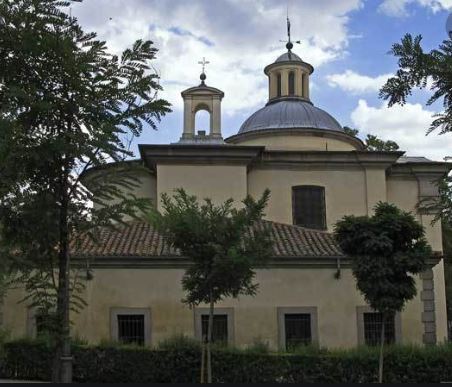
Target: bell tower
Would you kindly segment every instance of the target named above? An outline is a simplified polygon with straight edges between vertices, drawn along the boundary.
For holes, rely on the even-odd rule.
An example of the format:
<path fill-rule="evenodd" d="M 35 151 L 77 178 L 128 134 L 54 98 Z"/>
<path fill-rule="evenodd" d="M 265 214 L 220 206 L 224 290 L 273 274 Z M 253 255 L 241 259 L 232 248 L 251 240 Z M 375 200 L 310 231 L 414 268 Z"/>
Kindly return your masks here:
<path fill-rule="evenodd" d="M 202 65 L 202 72 L 200 76 L 201 83 L 197 86 L 184 90 L 181 94 L 184 101 L 184 127 L 182 136 L 179 143 L 224 143 L 221 132 L 221 101 L 224 96 L 224 92 L 216 88 L 212 87 L 206 85 L 205 81 L 207 77 L 205 73 L 205 65 L 209 63 L 203 57 Z M 210 116 L 210 122 L 209 133 L 205 130 L 199 130 L 196 134 L 196 113 L 201 110 L 206 110 Z"/>

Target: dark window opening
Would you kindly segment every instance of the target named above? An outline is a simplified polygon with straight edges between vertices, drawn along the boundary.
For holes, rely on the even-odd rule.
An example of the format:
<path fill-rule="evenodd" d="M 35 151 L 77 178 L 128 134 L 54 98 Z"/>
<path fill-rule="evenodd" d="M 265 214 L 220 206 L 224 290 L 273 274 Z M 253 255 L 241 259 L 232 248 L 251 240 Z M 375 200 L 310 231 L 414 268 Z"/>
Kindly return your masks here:
<path fill-rule="evenodd" d="M 298 186 L 292 188 L 293 224 L 309 228 L 325 230 L 326 228 L 325 199 L 325 191 L 324 187 L 314 186 Z"/>
<path fill-rule="evenodd" d="M 294 349 L 299 346 L 311 344 L 312 340 L 311 329 L 311 314 L 284 314 L 285 322 L 285 342 L 286 350 L 290 351 Z"/>
<path fill-rule="evenodd" d="M 374 346 L 380 344 L 382 323 L 382 313 L 363 313 L 364 325 L 364 337 L 366 345 Z M 390 318 L 386 318 L 385 325 L 385 344 L 393 344 L 395 341 L 395 324 L 394 317 Z"/>
<path fill-rule="evenodd" d="M 227 315 L 222 314 L 218 314 L 213 316 L 213 334 L 212 341 L 221 344 L 226 345 L 228 340 L 228 326 Z M 201 315 L 202 333 L 202 338 L 206 338 L 208 334 L 208 327 L 209 315 Z"/>
<path fill-rule="evenodd" d="M 288 77 L 289 95 L 291 95 L 291 96 L 295 94 L 295 76 L 294 72 L 290 72 Z"/>
<path fill-rule="evenodd" d="M 44 311 L 38 311 L 35 315 L 36 336 L 38 337 L 47 335 L 51 333 L 53 329 L 54 325 L 54 318 L 55 318 L 54 314 L 49 313 Z"/>
<path fill-rule="evenodd" d="M 117 315 L 118 323 L 118 340 L 125 344 L 133 344 L 144 345 L 144 315 L 135 315 Z"/>
<path fill-rule="evenodd" d="M 277 74 L 277 95 L 279 98 L 282 94 L 282 83 L 281 74 Z"/>

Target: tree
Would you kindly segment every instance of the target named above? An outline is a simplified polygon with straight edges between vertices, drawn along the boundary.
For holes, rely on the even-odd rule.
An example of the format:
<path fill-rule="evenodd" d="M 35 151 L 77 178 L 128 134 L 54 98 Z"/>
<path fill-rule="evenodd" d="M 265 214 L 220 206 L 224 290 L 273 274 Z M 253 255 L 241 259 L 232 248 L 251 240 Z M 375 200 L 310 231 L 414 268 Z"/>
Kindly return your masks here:
<path fill-rule="evenodd" d="M 237 297 L 241 295 L 255 295 L 259 285 L 253 282 L 255 275 L 254 268 L 264 264 L 271 253 L 271 243 L 268 229 L 265 222 L 261 221 L 269 198 L 269 190 L 265 191 L 260 199 L 256 201 L 249 196 L 243 200 L 243 208 L 235 209 L 232 198 L 219 205 L 214 205 L 211 199 L 205 199 L 201 205 L 195 196 L 188 195 L 183 189 L 177 189 L 172 198 L 166 194 L 162 195 L 163 214 L 156 210 L 151 213 L 151 221 L 173 246 L 179 249 L 180 253 L 193 261 L 182 278 L 182 285 L 187 297 L 182 301 L 192 307 L 204 303 L 209 305 L 209 313 L 207 343 L 207 382 L 212 383 L 211 356 L 211 348 L 213 328 L 214 305 L 226 297 Z M 201 382 L 205 381 L 202 371 Z"/>
<path fill-rule="evenodd" d="M 395 151 L 399 149 L 399 145 L 395 142 L 390 140 L 386 141 L 383 140 L 374 135 L 368 134 L 365 140 L 366 149 L 370 151 Z M 345 133 L 355 137 L 357 137 L 359 133 L 359 129 L 354 129 L 346 126 L 343 128 Z"/>
<path fill-rule="evenodd" d="M 405 104 L 408 97 L 411 95 L 414 88 L 426 88 L 431 80 L 430 90 L 434 93 L 427 101 L 427 105 L 430 105 L 441 99 L 445 110 L 441 113 L 436 114 L 434 119 L 427 133 L 439 129 L 441 134 L 452 132 L 452 39 L 445 40 L 440 44 L 439 48 L 426 53 L 421 46 L 422 36 L 418 35 L 413 38 L 411 34 L 406 34 L 400 42 L 393 45 L 390 53 L 398 58 L 398 65 L 399 69 L 394 77 L 390 78 L 380 90 L 380 97 L 389 101 L 389 106 L 396 104 Z"/>
<path fill-rule="evenodd" d="M 379 202 L 375 208 L 375 213 L 372 217 L 364 216 L 346 216 L 336 223 L 335 230 L 335 235 L 343 251 L 352 258 L 352 269 L 356 282 L 357 287 L 372 308 L 382 314 L 379 371 L 379 383 L 383 381 L 383 350 L 385 338 L 384 328 L 386 319 L 394 317 L 395 313 L 402 310 L 406 302 L 412 299 L 416 294 L 416 286 L 413 276 L 424 270 L 426 260 L 431 254 L 431 249 L 424 236 L 424 230 L 411 213 L 405 212 L 388 203 Z"/>
<path fill-rule="evenodd" d="M 101 166 L 111 161 L 121 161 L 132 155 L 130 144 L 134 136 L 139 136 L 144 128 L 155 128 L 162 115 L 170 111 L 168 102 L 158 98 L 157 91 L 161 89 L 151 63 L 157 52 L 151 41 L 138 40 L 119 57 L 108 53 L 105 42 L 97 40 L 95 33 L 85 33 L 75 19 L 61 10 L 73 1 L 46 0 L 3 0 L 0 4 L 0 153 L 0 240 L 2 257 L 16 267 L 32 302 L 47 309 L 56 307 L 53 333 L 55 342 L 55 357 L 52 380 L 67 382 L 71 380 L 70 326 L 69 309 L 83 306 L 80 298 L 69 297 L 77 292 L 77 276 L 71 276 L 70 243 L 76 243 L 78 235 L 88 232 L 94 239 L 96 229 L 120 221 L 124 214 L 137 217 L 141 211 L 147 211 L 149 204 L 147 200 L 124 194 L 125 189 L 133 190 L 138 182 L 131 164 L 125 163 L 123 168 L 89 181 L 89 188 L 83 184 L 82 177 L 88 168 Z"/>

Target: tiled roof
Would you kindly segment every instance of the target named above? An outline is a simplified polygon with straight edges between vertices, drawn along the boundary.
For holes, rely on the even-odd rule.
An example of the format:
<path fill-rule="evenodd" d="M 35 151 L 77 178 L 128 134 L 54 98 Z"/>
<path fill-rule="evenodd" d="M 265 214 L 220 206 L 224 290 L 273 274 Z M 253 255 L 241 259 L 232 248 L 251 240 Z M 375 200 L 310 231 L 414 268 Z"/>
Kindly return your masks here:
<path fill-rule="evenodd" d="M 126 225 L 120 225 L 113 229 L 102 229 L 96 243 L 87 235 L 71 245 L 71 256 L 78 258 L 89 257 L 96 258 L 109 257 L 128 258 L 175 258 L 180 257 L 179 252 L 175 249 L 147 222 L 131 222 Z M 271 238 L 273 242 L 273 256 L 276 258 L 280 257 L 297 258 L 310 257 L 308 258 L 337 257 L 343 255 L 333 235 L 329 233 L 296 226 L 266 221 L 262 221 L 259 226 L 271 226 Z"/>

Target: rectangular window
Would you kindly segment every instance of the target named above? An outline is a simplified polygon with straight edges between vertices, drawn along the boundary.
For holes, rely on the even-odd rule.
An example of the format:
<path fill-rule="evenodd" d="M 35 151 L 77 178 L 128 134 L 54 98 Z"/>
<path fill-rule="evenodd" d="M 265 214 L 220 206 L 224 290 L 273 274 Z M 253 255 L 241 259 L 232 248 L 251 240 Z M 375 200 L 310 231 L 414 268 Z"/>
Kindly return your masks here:
<path fill-rule="evenodd" d="M 307 345 L 311 344 L 312 340 L 311 327 L 311 315 L 307 313 L 295 314 L 285 314 L 284 318 L 285 330 L 285 344 L 286 350 L 290 351 L 299 346 L 303 345 Z"/>
<path fill-rule="evenodd" d="M 363 313 L 364 331 L 364 340 L 366 345 L 374 346 L 380 344 L 380 340 L 382 324 L 382 314 L 374 312 L 369 312 L 367 313 Z M 394 318 L 387 318 L 385 322 L 385 344 L 391 344 L 395 342 L 395 322 Z"/>
<path fill-rule="evenodd" d="M 228 340 L 228 316 L 225 314 L 215 314 L 213 320 L 213 339 L 212 337 L 213 342 L 219 343 L 225 345 L 227 344 Z M 202 338 L 207 337 L 208 331 L 208 325 L 209 315 L 204 314 L 201 316 L 202 332 Z"/>
<path fill-rule="evenodd" d="M 325 198 L 325 191 L 324 187 L 316 186 L 296 186 L 292 188 L 293 224 L 309 228 L 322 230 L 326 229 Z"/>
<path fill-rule="evenodd" d="M 145 324 L 145 316 L 141 314 L 125 315 L 127 314 L 117 314 L 118 332 L 118 340 L 125 344 L 133 344 L 144 345 L 145 339 L 145 334 L 144 330 Z"/>

